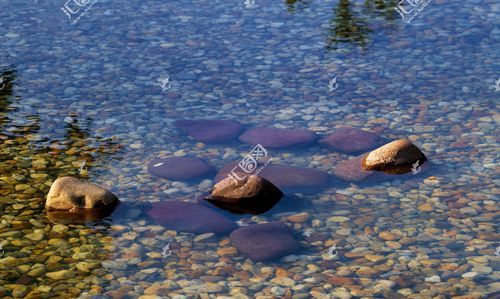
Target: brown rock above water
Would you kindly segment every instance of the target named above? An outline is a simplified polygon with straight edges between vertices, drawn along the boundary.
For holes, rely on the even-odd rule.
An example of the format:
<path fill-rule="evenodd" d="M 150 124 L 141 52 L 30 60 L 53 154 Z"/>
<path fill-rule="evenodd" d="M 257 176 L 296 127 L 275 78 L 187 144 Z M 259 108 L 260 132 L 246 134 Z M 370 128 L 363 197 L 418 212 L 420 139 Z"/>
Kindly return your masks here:
<path fill-rule="evenodd" d="M 241 180 L 229 177 L 221 181 L 214 186 L 210 196 L 206 199 L 216 206 L 234 213 L 241 213 L 258 214 L 266 212 L 271 208 L 283 197 L 283 193 L 269 181 L 257 175 L 244 176 Z"/>
<path fill-rule="evenodd" d="M 117 197 L 109 191 L 96 185 L 83 180 L 72 177 L 61 177 L 54 181 L 47 196 L 46 207 L 50 210 L 60 210 L 75 211 L 79 209 L 113 209 L 119 201 Z"/>
<path fill-rule="evenodd" d="M 399 173 L 406 173 L 411 171 L 415 167 L 420 167 L 427 159 L 420 149 L 408 140 L 404 139 L 400 139 L 389 143 L 371 152 L 363 159 L 362 164 L 364 170 L 376 170 L 385 172 L 398 174 Z"/>

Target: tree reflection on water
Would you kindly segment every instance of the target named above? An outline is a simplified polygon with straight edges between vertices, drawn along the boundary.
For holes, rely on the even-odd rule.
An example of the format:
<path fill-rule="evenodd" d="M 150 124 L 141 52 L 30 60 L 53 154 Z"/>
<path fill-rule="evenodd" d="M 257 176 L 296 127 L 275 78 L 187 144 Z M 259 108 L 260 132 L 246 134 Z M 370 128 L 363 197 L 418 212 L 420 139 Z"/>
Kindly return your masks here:
<path fill-rule="evenodd" d="M 63 129 L 64 135 L 60 137 L 55 134 L 42 133 L 42 128 L 48 129 L 49 125 L 44 124 L 36 106 L 23 115 L 19 108 L 23 98 L 15 94 L 16 72 L 14 65 L 0 68 L 0 78 L 3 78 L 3 87 L 0 92 L 0 195 L 27 198 L 43 198 L 50 187 L 50 182 L 60 176 L 66 175 L 81 176 L 78 166 L 84 161 L 90 167 L 96 164 L 108 164 L 109 156 L 120 150 L 120 145 L 109 139 L 92 135 L 85 127 L 93 120 L 89 119 L 79 119 L 74 114 L 71 122 L 58 122 L 49 126 L 55 130 Z M 14 187 L 18 184 L 27 184 L 36 189 L 35 193 L 22 194 L 14 191 Z"/>
<path fill-rule="evenodd" d="M 378 22 L 383 22 L 384 27 L 394 26 L 399 17 L 397 13 L 393 8 L 397 6 L 398 0 L 365 0 L 363 3 L 349 0 L 339 0 L 333 8 L 332 17 L 328 31 L 327 43 L 326 48 L 329 50 L 336 50 L 340 43 L 351 43 L 365 49 L 371 38 L 370 34 L 374 32 L 373 25 Z M 286 0 L 287 10 L 291 13 L 297 13 L 308 7 L 312 0 Z M 376 26 L 377 28 L 382 26 Z"/>

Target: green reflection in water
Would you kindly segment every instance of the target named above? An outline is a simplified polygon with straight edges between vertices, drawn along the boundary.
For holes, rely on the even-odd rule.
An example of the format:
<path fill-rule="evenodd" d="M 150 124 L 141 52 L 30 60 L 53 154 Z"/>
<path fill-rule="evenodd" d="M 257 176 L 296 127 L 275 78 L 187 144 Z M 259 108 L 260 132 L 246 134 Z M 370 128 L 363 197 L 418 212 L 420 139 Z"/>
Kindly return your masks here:
<path fill-rule="evenodd" d="M 104 167 L 120 149 L 120 145 L 111 140 L 92 136 L 83 126 L 87 121 L 78 120 L 68 123 L 56 124 L 56 130 L 63 128 L 64 133 L 62 137 L 44 137 L 55 135 L 50 132 L 47 136 L 42 133 L 45 124 L 36 109 L 24 116 L 16 106 L 24 100 L 15 94 L 16 72 L 14 67 L 0 69 L 0 76 L 6 85 L 0 90 L 0 241 L 2 247 L 2 260 L 0 274 L 0 285 L 17 285 L 18 292 L 36 298 L 58 295 L 63 298 L 75 298 L 83 291 L 100 282 L 94 280 L 108 274 L 107 270 L 101 267 L 101 262 L 108 259 L 112 241 L 107 231 L 93 226 L 77 225 L 57 226 L 49 221 L 44 214 L 44 205 L 45 197 L 53 180 L 60 176 L 68 175 L 84 177 L 88 177 L 92 166 Z M 60 280 L 50 278 L 46 273 L 56 273 L 64 278 Z M 81 161 L 86 161 L 87 172 L 80 172 Z M 11 295 L 4 290 L 0 289 L 0 297 Z M 89 273 L 81 269 L 90 265 Z"/>
<path fill-rule="evenodd" d="M 368 33 L 371 32 L 364 18 L 357 16 L 353 11 L 349 0 L 340 0 L 336 8 L 334 8 L 334 13 L 335 17 L 330 21 L 329 35 L 327 43 L 327 50 L 333 50 L 337 49 L 337 43 L 342 42 L 351 42 L 359 45 L 364 48 L 366 46 L 368 38 Z"/>
<path fill-rule="evenodd" d="M 333 10 L 328 31 L 327 43 L 326 47 L 329 51 L 338 49 L 340 43 L 351 43 L 365 49 L 371 38 L 369 35 L 375 31 L 370 27 L 373 23 L 382 21 L 385 28 L 394 26 L 399 19 L 398 15 L 393 8 L 397 6 L 398 0 L 365 0 L 362 6 L 354 1 L 346 0 L 339 0 Z M 294 14 L 302 11 L 308 7 L 311 1 L 307 0 L 286 0 L 287 11 Z"/>
<path fill-rule="evenodd" d="M 308 5 L 310 1 L 308 0 L 286 0 L 286 3 L 288 12 L 292 13 L 296 13 L 303 10 L 308 7 Z"/>

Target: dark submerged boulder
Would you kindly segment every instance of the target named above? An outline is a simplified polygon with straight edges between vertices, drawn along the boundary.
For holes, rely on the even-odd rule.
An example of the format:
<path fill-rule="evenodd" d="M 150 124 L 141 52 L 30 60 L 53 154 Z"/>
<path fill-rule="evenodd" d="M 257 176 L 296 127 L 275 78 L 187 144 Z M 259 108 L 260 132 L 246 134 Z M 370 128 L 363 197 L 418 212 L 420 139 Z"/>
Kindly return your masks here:
<path fill-rule="evenodd" d="M 236 223 L 215 210 L 202 205 L 188 202 L 171 201 L 153 203 L 151 209 L 148 213 L 149 216 L 154 219 L 156 223 L 170 229 L 186 232 L 197 233 L 206 233 L 210 232 L 214 233 L 223 234 L 230 232 L 237 228 Z"/>
<path fill-rule="evenodd" d="M 295 146 L 304 146 L 314 144 L 317 140 L 317 136 L 315 133 L 308 130 L 300 129 L 285 129 L 266 127 L 255 127 L 257 128 L 252 128 L 244 132 L 239 138 L 239 140 L 245 143 L 253 145 L 260 144 L 266 148 L 281 148 Z"/>
<path fill-rule="evenodd" d="M 223 143 L 237 138 L 243 130 L 243 128 L 241 124 L 235 121 L 229 120 L 179 120 L 175 122 L 176 126 L 195 140 L 206 143 Z"/>
<path fill-rule="evenodd" d="M 214 168 L 204 160 L 196 157 L 170 157 L 168 158 L 156 158 L 149 162 L 147 167 L 149 172 L 154 175 L 160 177 L 172 180 L 185 181 L 200 179 L 212 176 L 215 172 Z"/>
<path fill-rule="evenodd" d="M 332 134 L 324 138 L 319 141 L 320 144 L 325 145 L 337 151 L 343 152 L 349 154 L 363 153 L 378 147 L 384 144 L 386 140 L 378 135 L 367 131 L 355 128 L 349 127 L 344 127 L 339 129 Z"/>
<path fill-rule="evenodd" d="M 277 258 L 293 252 L 299 249 L 299 244 L 294 236 L 293 230 L 283 223 L 281 222 L 270 222 L 272 223 L 256 224 L 240 228 L 232 232 L 230 235 L 231 240 L 240 252 L 249 258 L 254 261 L 263 261 Z"/>

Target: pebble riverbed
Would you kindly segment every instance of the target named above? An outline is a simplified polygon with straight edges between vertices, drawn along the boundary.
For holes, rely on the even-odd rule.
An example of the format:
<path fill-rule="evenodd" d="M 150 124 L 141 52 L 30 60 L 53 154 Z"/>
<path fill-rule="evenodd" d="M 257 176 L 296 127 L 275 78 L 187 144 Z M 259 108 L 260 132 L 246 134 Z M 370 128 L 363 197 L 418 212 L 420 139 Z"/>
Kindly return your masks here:
<path fill-rule="evenodd" d="M 61 9 L 64 1 L 17 1 L 0 5 L 0 75 L 3 79 L 0 97 L 0 297 L 9 298 L 349 298 L 499 298 L 500 290 L 498 154 L 499 94 L 499 51 L 498 2 L 480 0 L 452 3 L 434 0 L 407 25 L 393 9 L 397 1 L 255 1 L 254 7 L 246 7 L 244 1 L 151 1 L 131 2 L 98 1 L 73 26 Z M 389 140 L 408 138 L 422 149 L 434 167 L 426 174 L 372 184 L 337 184 L 312 193 L 298 194 L 306 204 L 300 210 L 239 217 L 239 226 L 279 220 L 293 228 L 301 245 L 299 252 L 268 262 L 253 262 L 240 254 L 227 235 L 194 234 L 164 229 L 143 214 L 142 204 L 171 200 L 195 201 L 215 184 L 211 179 L 190 183 L 160 179 L 147 172 L 147 163 L 156 157 L 191 156 L 203 158 L 216 168 L 244 157 L 253 147 L 238 141 L 214 145 L 193 141 L 173 124 L 179 119 L 232 119 L 248 126 L 307 129 L 323 137 L 346 125 L 370 131 Z M 44 211 L 44 200 L 52 182 L 63 174 L 84 178 L 106 187 L 132 207 L 124 213 L 92 224 L 54 224 Z M 351 157 L 317 144 L 299 149 L 268 149 L 273 163 L 312 168 L 331 173 L 336 164 Z M 339 88 L 330 92 L 328 84 L 335 77 Z M 166 258 L 161 251 L 169 243 L 170 254 Z M 170 88 L 160 85 L 168 75 Z M 328 254 L 334 244 L 337 255 Z"/>

